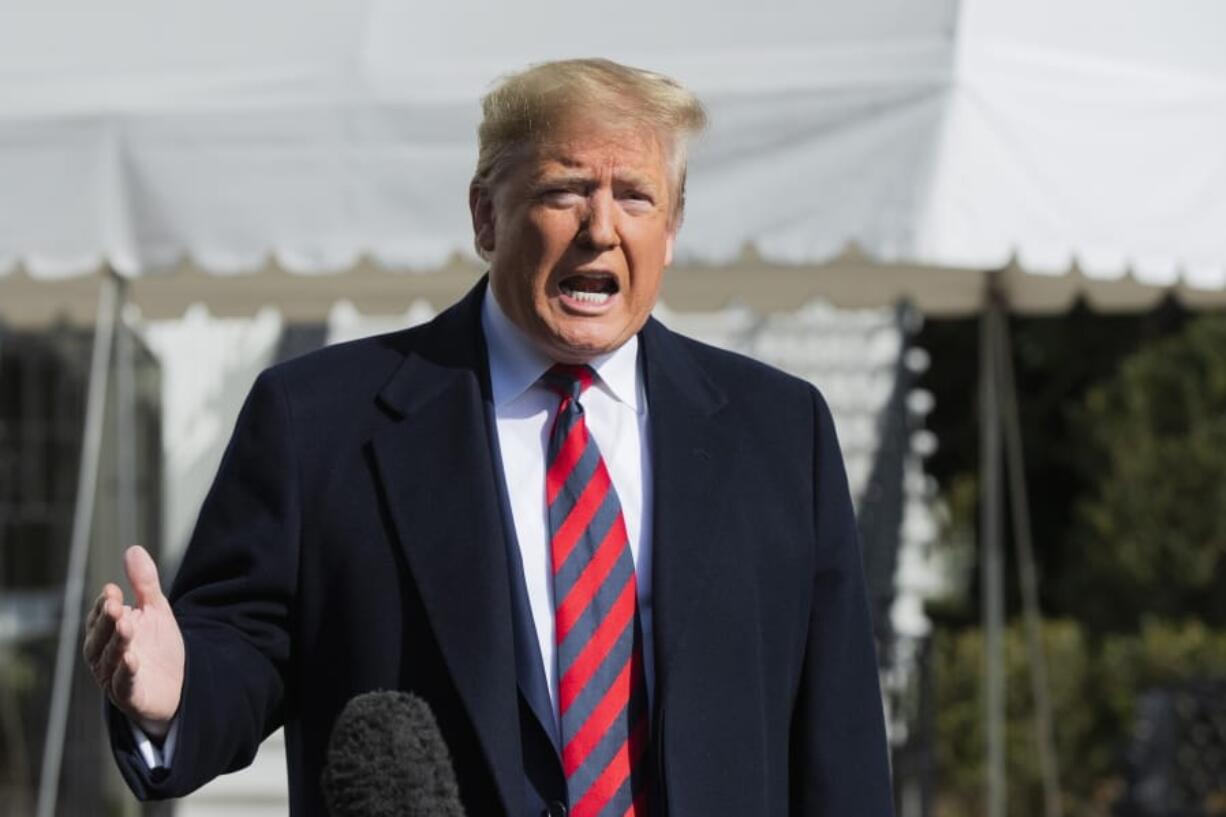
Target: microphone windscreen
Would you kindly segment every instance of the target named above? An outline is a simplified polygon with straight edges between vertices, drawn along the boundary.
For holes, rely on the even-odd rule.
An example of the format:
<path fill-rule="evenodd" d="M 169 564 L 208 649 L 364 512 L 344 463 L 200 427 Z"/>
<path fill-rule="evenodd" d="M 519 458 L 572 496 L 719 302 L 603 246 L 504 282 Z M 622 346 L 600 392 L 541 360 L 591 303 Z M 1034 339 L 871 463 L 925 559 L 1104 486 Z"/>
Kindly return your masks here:
<path fill-rule="evenodd" d="M 329 815 L 335 817 L 464 817 L 449 753 L 432 712 L 423 700 L 406 692 L 376 691 L 356 696 L 344 707 L 333 728 L 321 783 Z"/>

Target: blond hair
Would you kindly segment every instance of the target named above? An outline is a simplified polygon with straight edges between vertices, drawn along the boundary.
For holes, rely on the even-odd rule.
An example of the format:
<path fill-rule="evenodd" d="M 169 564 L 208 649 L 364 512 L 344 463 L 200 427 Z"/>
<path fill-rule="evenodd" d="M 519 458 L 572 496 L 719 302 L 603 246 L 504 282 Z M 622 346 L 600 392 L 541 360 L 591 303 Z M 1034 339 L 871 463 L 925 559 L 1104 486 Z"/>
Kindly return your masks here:
<path fill-rule="evenodd" d="M 688 138 L 704 129 L 708 118 L 699 100 L 678 82 L 662 74 L 623 65 L 606 59 L 591 58 L 545 62 L 504 77 L 482 100 L 483 118 L 478 130 L 479 154 L 472 185 L 491 192 L 516 162 L 522 160 L 525 152 L 545 144 L 576 114 L 591 115 L 612 125 L 646 127 L 656 135 L 671 165 L 673 186 L 672 215 L 679 222 L 683 209 Z"/>

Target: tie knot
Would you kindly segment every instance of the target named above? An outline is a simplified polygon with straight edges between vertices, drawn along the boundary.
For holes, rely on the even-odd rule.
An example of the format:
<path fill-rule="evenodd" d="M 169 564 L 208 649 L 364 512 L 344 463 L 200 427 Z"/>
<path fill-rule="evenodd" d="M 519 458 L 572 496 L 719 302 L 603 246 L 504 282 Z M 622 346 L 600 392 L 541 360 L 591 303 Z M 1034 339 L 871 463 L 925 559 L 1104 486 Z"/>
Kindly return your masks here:
<path fill-rule="evenodd" d="M 542 377 L 542 382 L 549 388 L 564 397 L 570 397 L 572 401 L 577 402 L 580 396 L 594 381 L 596 376 L 594 371 L 589 365 L 555 364 Z"/>

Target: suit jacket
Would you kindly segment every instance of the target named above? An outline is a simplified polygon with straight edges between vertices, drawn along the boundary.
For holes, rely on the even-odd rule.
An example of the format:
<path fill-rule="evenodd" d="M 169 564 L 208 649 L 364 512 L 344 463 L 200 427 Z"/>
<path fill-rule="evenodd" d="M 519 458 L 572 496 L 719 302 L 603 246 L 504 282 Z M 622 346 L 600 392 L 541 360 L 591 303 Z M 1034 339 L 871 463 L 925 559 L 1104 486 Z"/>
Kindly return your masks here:
<path fill-rule="evenodd" d="M 413 690 L 432 706 L 453 756 L 462 795 L 470 817 L 536 815 L 566 791 L 555 744 L 525 663 L 522 579 L 500 499 L 501 479 L 490 435 L 488 373 L 479 315 L 484 281 L 460 302 L 423 326 L 320 350 L 263 372 L 246 402 L 170 594 L 188 648 L 178 744 L 170 771 L 148 772 L 119 713 L 110 709 L 112 743 L 121 772 L 139 798 L 182 796 L 219 774 L 248 765 L 265 735 L 285 724 L 293 815 L 324 815 L 319 781 L 332 722 L 351 696 L 373 689 Z M 773 815 L 885 817 L 892 812 L 881 704 L 856 531 L 841 457 L 828 408 L 812 386 L 754 361 L 675 335 L 652 318 L 640 333 L 652 439 L 655 690 L 652 723 L 656 813 L 694 817 Z"/>

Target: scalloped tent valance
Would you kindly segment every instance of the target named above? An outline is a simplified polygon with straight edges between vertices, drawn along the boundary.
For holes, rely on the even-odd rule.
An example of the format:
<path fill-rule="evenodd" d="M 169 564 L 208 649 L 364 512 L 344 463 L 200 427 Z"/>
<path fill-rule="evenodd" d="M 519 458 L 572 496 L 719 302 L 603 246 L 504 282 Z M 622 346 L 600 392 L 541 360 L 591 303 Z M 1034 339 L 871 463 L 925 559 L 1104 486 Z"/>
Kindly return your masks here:
<path fill-rule="evenodd" d="M 993 272 L 900 263 L 881 263 L 851 250 L 826 263 L 814 265 L 781 265 L 768 262 L 750 251 L 720 266 L 682 264 L 668 270 L 660 299 L 675 310 L 702 312 L 737 303 L 761 313 L 793 310 L 818 298 L 841 308 L 864 309 L 907 301 L 928 316 L 949 317 L 978 313 L 989 274 L 1016 314 L 1048 314 L 1066 311 L 1079 300 L 1098 312 L 1145 312 L 1169 296 L 1190 309 L 1226 309 L 1226 289 L 1193 288 L 1183 284 L 1157 288 L 1130 275 L 1098 280 L 1075 268 L 1062 275 L 1035 275 L 1014 264 Z M 124 278 L 125 301 L 145 319 L 176 318 L 198 303 L 216 317 L 252 316 L 267 307 L 279 311 L 288 322 L 324 322 L 336 304 L 343 301 L 365 315 L 400 315 L 416 302 L 426 301 L 438 309 L 458 299 L 483 271 L 476 263 L 458 257 L 430 272 L 393 271 L 367 260 L 337 274 L 296 274 L 273 262 L 245 274 L 217 276 L 187 261 L 163 273 Z M 0 280 L 0 318 L 14 328 L 38 327 L 61 322 L 86 326 L 95 319 L 100 281 L 115 272 L 105 267 L 93 274 L 48 280 L 32 278 L 22 270 Z"/>

